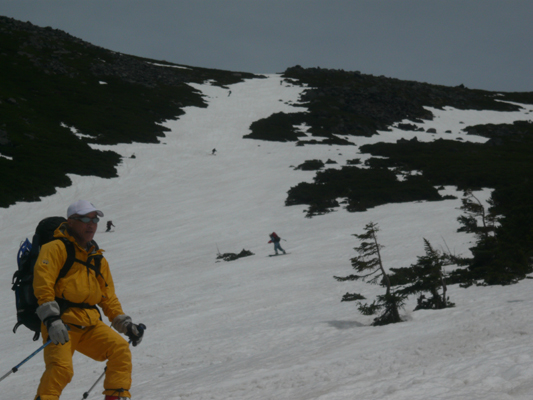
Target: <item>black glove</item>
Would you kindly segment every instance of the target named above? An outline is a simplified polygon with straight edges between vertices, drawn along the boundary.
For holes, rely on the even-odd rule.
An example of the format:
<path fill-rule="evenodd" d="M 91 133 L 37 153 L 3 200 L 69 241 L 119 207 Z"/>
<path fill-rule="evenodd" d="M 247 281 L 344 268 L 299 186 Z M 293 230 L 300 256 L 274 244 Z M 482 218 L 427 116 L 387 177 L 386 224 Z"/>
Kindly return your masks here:
<path fill-rule="evenodd" d="M 146 326 L 143 324 L 136 324 L 130 323 L 127 327 L 126 335 L 130 340 L 134 347 L 141 343 L 144 332 L 146 330 Z"/>

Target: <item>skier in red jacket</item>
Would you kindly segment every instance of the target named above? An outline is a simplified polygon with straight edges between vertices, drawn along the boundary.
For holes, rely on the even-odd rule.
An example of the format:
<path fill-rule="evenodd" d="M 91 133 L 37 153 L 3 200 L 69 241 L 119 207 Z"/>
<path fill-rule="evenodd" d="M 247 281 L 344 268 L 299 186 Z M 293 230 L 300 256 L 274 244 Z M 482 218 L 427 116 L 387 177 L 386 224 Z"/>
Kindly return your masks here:
<path fill-rule="evenodd" d="M 285 250 L 281 247 L 280 243 L 281 239 L 275 232 L 273 232 L 269 235 L 271 240 L 267 243 L 273 243 L 274 245 L 274 250 L 276 255 L 278 255 L 278 250 L 282 251 L 284 255 L 285 254 L 286 254 Z"/>

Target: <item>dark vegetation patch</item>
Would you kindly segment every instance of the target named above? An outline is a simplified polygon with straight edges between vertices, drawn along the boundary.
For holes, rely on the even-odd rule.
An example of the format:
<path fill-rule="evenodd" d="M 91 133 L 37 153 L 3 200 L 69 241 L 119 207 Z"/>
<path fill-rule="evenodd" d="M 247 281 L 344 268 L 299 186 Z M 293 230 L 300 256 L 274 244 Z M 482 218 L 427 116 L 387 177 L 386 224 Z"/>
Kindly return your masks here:
<path fill-rule="evenodd" d="M 501 146 L 507 142 L 522 143 L 526 142 L 531 139 L 531 121 L 515 121 L 510 127 L 509 124 L 490 124 L 465 127 L 463 130 L 469 134 L 485 137 L 491 139 L 486 143 L 493 146 Z"/>
<path fill-rule="evenodd" d="M 424 131 L 424 129 L 422 128 L 420 128 L 413 124 L 407 123 L 400 123 L 396 125 L 399 129 L 407 131 Z"/>
<path fill-rule="evenodd" d="M 296 145 L 298 146 L 311 145 L 348 145 L 353 146 L 354 144 L 348 140 L 334 135 L 333 136 L 324 138 L 322 139 L 313 139 L 302 141 L 304 140 L 299 140 Z"/>
<path fill-rule="evenodd" d="M 307 160 L 303 163 L 296 167 L 295 170 L 314 171 L 322 169 L 325 165 L 323 161 L 315 159 L 313 160 Z"/>
<path fill-rule="evenodd" d="M 300 137 L 305 137 L 306 133 L 298 132 L 294 125 L 300 125 L 304 120 L 304 113 L 293 113 L 287 114 L 279 112 L 271 115 L 270 117 L 253 122 L 250 127 L 252 133 L 243 137 L 269 141 L 279 141 L 283 142 L 288 141 L 298 141 Z"/>
<path fill-rule="evenodd" d="M 304 123 L 311 127 L 307 132 L 318 139 L 314 142 L 308 141 L 299 144 L 318 144 L 327 139 L 326 144 L 352 144 L 347 140 L 335 136 L 372 136 L 379 130 L 389 130 L 389 126 L 407 119 L 414 122 L 433 119 L 433 114 L 423 106 L 438 108 L 449 106 L 460 109 L 491 110 L 504 111 L 519 110 L 518 106 L 498 101 L 504 99 L 516 101 L 533 100 L 531 96 L 515 94 L 504 94 L 496 96 L 493 92 L 468 89 L 463 86 L 449 87 L 362 74 L 358 72 L 312 68 L 305 69 L 299 66 L 286 69 L 284 77 L 294 83 L 306 83 L 309 87 L 300 98 L 309 111 L 293 114 L 288 114 L 284 117 L 278 113 L 252 124 L 250 128 L 253 132 L 245 137 L 264 140 L 295 141 L 297 137 L 292 129 L 291 122 Z M 280 121 L 289 128 L 283 132 Z"/>
<path fill-rule="evenodd" d="M 432 186 L 452 185 L 462 189 L 492 188 L 516 178 L 526 182 L 529 178 L 517 172 L 527 168 L 531 172 L 531 154 L 528 150 L 530 123 L 522 121 L 511 125 L 494 125 L 466 127 L 465 132 L 490 138 L 486 144 L 466 143 L 458 141 L 439 140 L 429 143 L 400 139 L 395 144 L 383 143 L 361 146 L 360 151 L 375 156 L 365 162 L 366 170 L 345 168 L 318 172 L 314 183 L 302 183 L 289 190 L 286 205 L 309 204 L 308 216 L 326 213 L 339 205 L 337 198 L 345 198 L 348 211 L 361 211 L 388 202 L 442 199 Z M 316 68 L 306 69 L 296 66 L 285 71 L 285 77 L 299 80 L 309 86 L 302 97 L 310 111 L 301 114 L 313 135 L 324 135 L 322 128 L 333 134 L 370 136 L 395 124 L 404 130 L 417 130 L 416 124 L 398 123 L 406 119 L 415 122 L 430 120 L 434 117 L 424 106 L 439 108 L 450 106 L 461 109 L 518 110 L 518 106 L 496 100 L 526 101 L 533 102 L 532 94 L 511 93 L 497 94 L 486 91 L 468 89 L 463 86 L 449 87 L 412 82 L 357 73 Z M 350 124 L 340 122 L 346 119 L 346 113 L 350 114 Z M 348 167 L 360 162 L 356 159 L 348 162 Z M 397 175 L 408 176 L 404 181 L 397 180 Z M 365 195 L 358 194 L 363 187 Z"/>
<path fill-rule="evenodd" d="M 310 206 L 306 213 L 308 217 L 326 213 L 339 206 L 337 199 L 342 198 L 348 211 L 363 211 L 382 204 L 427 200 L 441 200 L 442 198 L 428 180 L 416 175 L 412 175 L 403 180 L 399 180 L 394 172 L 385 168 L 365 169 L 353 166 L 345 166 L 339 170 L 329 169 L 317 172 L 313 183 L 302 182 L 289 190 L 285 205 L 291 205 L 306 204 Z"/>
<path fill-rule="evenodd" d="M 393 168 L 404 172 L 415 171 L 422 171 L 424 177 L 433 185 L 452 185 L 461 190 L 469 189 L 479 189 L 484 187 L 499 188 L 522 185 L 530 185 L 533 181 L 533 123 L 524 121 L 510 125 L 485 125 L 468 128 L 469 131 L 476 132 L 492 139 L 483 144 L 445 140 L 440 139 L 432 142 L 407 141 L 403 140 L 396 143 L 380 143 L 361 146 L 359 150 L 363 153 L 368 153 L 381 158 L 371 158 L 365 163 L 372 168 Z"/>
<path fill-rule="evenodd" d="M 357 159 L 347 160 L 347 165 L 357 165 L 361 164 L 361 160 L 359 158 L 355 158 Z"/>
<path fill-rule="evenodd" d="M 166 120 L 179 118 L 185 106 L 206 107 L 200 93 L 186 83 L 193 82 L 200 83 L 210 79 L 221 85 L 234 83 L 253 75 L 200 68 L 176 68 L 174 64 L 116 53 L 90 44 L 59 30 L 39 27 L 0 16 L 0 154 L 11 158 L 0 157 L 0 207 L 6 207 L 18 201 L 36 201 L 41 197 L 55 193 L 55 187 L 66 187 L 72 183 L 66 174 L 92 175 L 107 178 L 116 176 L 116 168 L 121 156 L 111 151 L 92 150 L 89 144 L 110 144 L 140 142 L 157 143 L 165 134 L 166 129 L 159 124 Z M 68 127 L 74 127 L 83 137 L 75 136 Z M 155 63 L 169 65 L 169 67 L 156 66 Z"/>
<path fill-rule="evenodd" d="M 221 259 L 225 261 L 233 261 L 238 259 L 241 258 L 254 255 L 251 251 L 243 249 L 240 253 L 236 254 L 237 253 L 227 253 L 219 254 L 217 255 L 217 259 Z"/>

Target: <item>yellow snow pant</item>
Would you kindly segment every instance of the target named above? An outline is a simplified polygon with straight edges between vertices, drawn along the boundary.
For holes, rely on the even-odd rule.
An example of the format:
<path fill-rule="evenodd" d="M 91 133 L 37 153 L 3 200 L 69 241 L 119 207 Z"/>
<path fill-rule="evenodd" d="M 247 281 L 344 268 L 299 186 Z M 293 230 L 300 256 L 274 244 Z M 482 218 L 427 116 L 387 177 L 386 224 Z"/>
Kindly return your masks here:
<path fill-rule="evenodd" d="M 72 359 L 73 353 L 77 351 L 97 361 L 107 361 L 107 366 L 103 394 L 120 396 L 130 398 L 130 394 L 132 363 L 130 348 L 128 342 L 118 333 L 99 320 L 96 325 L 83 328 L 69 325 L 69 343 L 55 345 L 52 343 L 44 348 L 44 358 L 46 369 L 42 376 L 35 399 L 46 400 L 58 400 L 64 387 L 70 382 L 74 374 Z M 49 337 L 46 329 L 42 324 L 42 330 L 43 342 Z"/>

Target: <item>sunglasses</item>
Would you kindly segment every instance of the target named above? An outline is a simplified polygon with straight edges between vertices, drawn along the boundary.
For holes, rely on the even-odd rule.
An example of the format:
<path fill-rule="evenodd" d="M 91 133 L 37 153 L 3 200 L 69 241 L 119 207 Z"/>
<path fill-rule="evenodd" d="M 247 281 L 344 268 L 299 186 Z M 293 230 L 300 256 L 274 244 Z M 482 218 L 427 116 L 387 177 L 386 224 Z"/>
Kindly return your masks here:
<path fill-rule="evenodd" d="M 96 224 L 98 223 L 100 219 L 97 217 L 92 218 L 86 217 L 76 217 L 72 219 L 76 220 L 81 221 L 81 222 L 86 223 L 92 222 Z"/>

